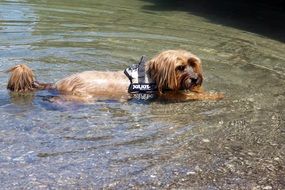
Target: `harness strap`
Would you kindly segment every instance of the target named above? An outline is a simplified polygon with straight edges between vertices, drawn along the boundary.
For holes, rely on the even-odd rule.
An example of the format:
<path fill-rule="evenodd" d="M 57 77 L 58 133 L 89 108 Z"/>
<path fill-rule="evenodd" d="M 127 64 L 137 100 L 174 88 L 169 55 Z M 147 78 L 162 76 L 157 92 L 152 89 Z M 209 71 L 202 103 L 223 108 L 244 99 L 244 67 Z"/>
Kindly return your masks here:
<path fill-rule="evenodd" d="M 140 61 L 138 65 L 138 83 L 141 84 L 145 83 L 145 68 L 146 56 L 143 55 L 140 60 Z"/>
<path fill-rule="evenodd" d="M 125 75 L 129 78 L 130 82 L 131 83 L 129 87 L 128 92 L 133 94 L 142 93 L 155 93 L 153 92 L 157 91 L 157 87 L 154 81 L 150 78 L 148 74 L 145 70 L 146 56 L 142 56 L 138 64 L 133 65 L 130 67 L 125 69 L 124 71 Z"/>

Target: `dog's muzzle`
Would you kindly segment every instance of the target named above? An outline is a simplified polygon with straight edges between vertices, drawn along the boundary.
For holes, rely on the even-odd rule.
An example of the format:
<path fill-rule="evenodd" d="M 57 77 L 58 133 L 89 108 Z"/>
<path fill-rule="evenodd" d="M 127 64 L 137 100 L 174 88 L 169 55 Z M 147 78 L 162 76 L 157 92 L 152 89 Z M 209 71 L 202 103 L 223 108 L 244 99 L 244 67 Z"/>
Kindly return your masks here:
<path fill-rule="evenodd" d="M 199 74 L 192 72 L 190 72 L 182 76 L 181 85 L 182 89 L 187 90 L 191 90 L 194 86 L 198 86 L 202 84 L 203 78 Z"/>

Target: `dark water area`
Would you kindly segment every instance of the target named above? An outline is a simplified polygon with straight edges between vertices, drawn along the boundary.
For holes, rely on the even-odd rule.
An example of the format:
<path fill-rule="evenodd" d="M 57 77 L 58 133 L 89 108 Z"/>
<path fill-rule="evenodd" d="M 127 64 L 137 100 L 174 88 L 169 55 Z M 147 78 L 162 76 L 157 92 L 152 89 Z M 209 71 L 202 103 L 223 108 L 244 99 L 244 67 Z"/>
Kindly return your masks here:
<path fill-rule="evenodd" d="M 188 12 L 188 13 L 203 17 L 209 20 L 214 23 L 233 27 L 251 32 L 284 42 L 285 42 L 285 29 L 284 25 L 285 19 L 285 1 L 281 0 L 270 1 L 268 0 L 254 1 L 238 0 L 234 1 L 216 0 L 194 0 L 188 1 L 180 0 L 176 1 L 170 0 L 143 0 L 153 4 L 144 6 L 144 10 L 163 11 L 174 11 L 176 10 Z"/>
<path fill-rule="evenodd" d="M 225 6 L 217 6 L 217 1 L 179 1 L 174 5 L 174 1 L 124 0 L 111 1 L 83 0 L 0 0 L 0 189 L 212 189 L 253 189 L 258 190 L 285 189 L 285 87 L 285 48 L 282 23 L 284 5 L 282 0 L 280 10 L 277 6 L 265 12 L 252 9 L 257 13 L 275 15 L 272 23 L 262 17 L 254 18 L 240 17 Z M 25 63 L 33 69 L 39 81 L 54 82 L 73 73 L 88 70 L 116 71 L 124 69 L 135 62 L 144 54 L 149 58 L 166 49 L 184 49 L 192 52 L 202 59 L 205 78 L 205 90 L 225 93 L 225 99 L 218 101 L 163 102 L 156 101 L 146 102 L 129 101 L 123 102 L 109 100 L 83 104 L 63 101 L 55 104 L 48 100 L 59 95 L 55 92 L 44 91 L 22 95 L 8 92 L 6 88 L 8 76 L 4 71 L 17 64 Z M 248 7 L 248 3 L 239 2 L 241 7 Z M 243 8 L 242 15 L 252 15 Z"/>

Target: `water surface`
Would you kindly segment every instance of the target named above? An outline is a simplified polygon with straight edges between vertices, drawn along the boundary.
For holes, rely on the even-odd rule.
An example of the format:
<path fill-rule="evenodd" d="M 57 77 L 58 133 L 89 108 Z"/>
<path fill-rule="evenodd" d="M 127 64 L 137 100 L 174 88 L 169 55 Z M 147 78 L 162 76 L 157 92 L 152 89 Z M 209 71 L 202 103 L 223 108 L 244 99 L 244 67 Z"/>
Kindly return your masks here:
<path fill-rule="evenodd" d="M 0 128 L 0 180 L 2 189 L 161 189 L 182 188 L 205 189 L 285 189 L 285 183 L 285 144 L 284 112 L 285 86 L 285 44 L 264 36 L 224 25 L 213 23 L 205 18 L 187 12 L 174 9 L 161 11 L 145 8 L 154 5 L 149 1 L 132 0 L 96 1 L 51 0 L 47 1 L 23 0 L 1 0 L 0 5 Z M 36 72 L 39 81 L 54 82 L 70 74 L 86 70 L 121 70 L 138 61 L 142 54 L 150 58 L 159 52 L 168 49 L 187 49 L 202 58 L 205 77 L 205 88 L 212 91 L 224 92 L 226 96 L 223 101 L 165 102 L 131 102 L 101 101 L 86 105 L 67 102 L 60 104 L 52 104 L 44 98 L 54 94 L 45 91 L 21 96 L 9 93 L 6 89 L 8 75 L 3 72 L 12 66 L 22 63 L 29 65 Z"/>

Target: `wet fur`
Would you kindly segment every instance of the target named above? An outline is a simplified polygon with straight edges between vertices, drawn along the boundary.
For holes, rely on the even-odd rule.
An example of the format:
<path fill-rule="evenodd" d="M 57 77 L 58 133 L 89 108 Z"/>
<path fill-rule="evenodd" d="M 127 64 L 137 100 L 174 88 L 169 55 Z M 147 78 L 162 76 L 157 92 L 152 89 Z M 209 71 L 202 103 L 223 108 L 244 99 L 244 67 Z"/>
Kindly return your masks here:
<path fill-rule="evenodd" d="M 189 52 L 182 50 L 169 50 L 161 53 L 156 56 L 148 62 L 147 66 L 147 70 L 149 71 L 151 78 L 153 78 L 158 86 L 158 89 L 160 93 L 165 89 L 170 89 L 176 91 L 180 90 L 181 86 L 180 80 L 181 76 L 175 69 L 179 66 L 190 66 L 192 67 L 194 72 L 198 74 L 201 79 L 201 83 L 197 85 L 197 89 L 201 87 L 201 84 L 203 80 L 202 70 L 201 66 L 201 62 L 199 58 L 193 54 Z"/>
<path fill-rule="evenodd" d="M 35 76 L 33 72 L 28 66 L 24 65 L 16 65 L 8 70 L 7 72 L 11 73 L 8 83 L 7 88 L 12 91 L 19 92 L 27 92 L 32 91 L 35 89 L 34 86 Z"/>
<path fill-rule="evenodd" d="M 45 83 L 40 83 L 36 80 L 35 75 L 31 69 L 23 64 L 15 66 L 7 71 L 11 73 L 7 87 L 10 91 L 19 92 L 27 92 L 46 89 L 55 89 L 68 97 L 72 100 L 88 101 L 89 100 L 98 97 L 109 99 L 127 99 L 132 98 L 128 92 L 129 80 L 122 71 L 116 72 L 87 71 L 69 76 L 60 80 L 53 84 Z M 162 99 L 181 100 L 215 100 L 223 98 L 223 95 L 219 93 L 205 93 L 202 87 L 203 77 L 201 61 L 198 57 L 188 51 L 180 50 L 169 50 L 160 53 L 150 60 L 146 65 L 146 70 L 150 75 L 150 76 L 156 83 L 158 87 L 158 94 Z M 180 90 L 185 86 L 183 82 L 186 75 L 190 78 L 191 75 L 196 77 L 195 82 L 187 92 Z"/>

